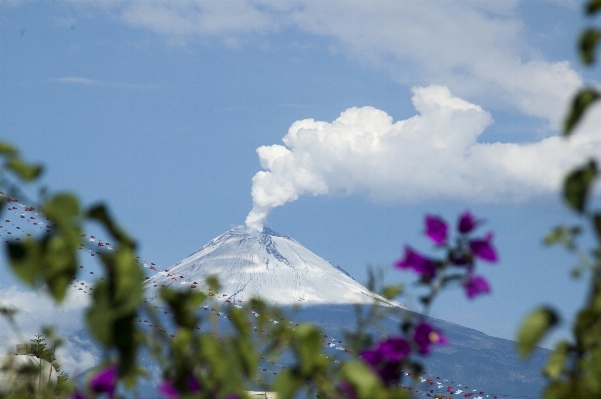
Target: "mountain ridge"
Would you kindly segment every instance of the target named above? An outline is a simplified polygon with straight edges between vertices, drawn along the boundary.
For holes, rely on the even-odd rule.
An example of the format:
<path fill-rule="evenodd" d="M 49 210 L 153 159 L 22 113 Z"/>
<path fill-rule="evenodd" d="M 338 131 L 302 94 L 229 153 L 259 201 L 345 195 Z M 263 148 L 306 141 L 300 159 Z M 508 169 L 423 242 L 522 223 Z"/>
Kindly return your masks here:
<path fill-rule="evenodd" d="M 208 290 L 204 279 L 210 275 L 217 276 L 221 285 L 220 294 L 224 299 L 244 301 L 256 296 L 273 305 L 311 304 L 370 304 L 376 301 L 384 305 L 405 308 L 400 303 L 387 299 L 370 291 L 351 277 L 347 272 L 313 253 L 292 238 L 278 233 L 268 228 L 258 233 L 250 231 L 243 226 L 238 226 L 213 239 L 181 261 L 146 280 L 145 285 L 148 300 L 156 298 L 157 289 L 162 286 Z"/>

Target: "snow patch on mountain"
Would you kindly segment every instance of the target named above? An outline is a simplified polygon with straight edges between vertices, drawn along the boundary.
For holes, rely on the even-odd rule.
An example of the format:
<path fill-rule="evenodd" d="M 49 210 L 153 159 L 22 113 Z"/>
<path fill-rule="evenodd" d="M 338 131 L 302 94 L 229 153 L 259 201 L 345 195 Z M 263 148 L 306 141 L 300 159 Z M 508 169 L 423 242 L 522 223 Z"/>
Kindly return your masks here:
<path fill-rule="evenodd" d="M 310 304 L 370 304 L 376 302 L 386 306 L 404 307 L 397 302 L 388 300 L 370 291 L 352 278 L 349 274 L 315 254 L 290 237 L 279 234 L 267 228 L 259 233 L 250 231 L 244 226 L 238 226 L 211 241 L 189 256 L 170 268 L 149 278 L 145 284 L 147 299 L 152 300 L 156 298 L 158 289 L 163 286 L 179 289 L 196 289 L 209 292 L 204 280 L 212 274 L 219 278 L 221 289 L 219 293 L 212 292 L 218 299 L 234 301 L 246 301 L 256 296 L 274 305 Z"/>

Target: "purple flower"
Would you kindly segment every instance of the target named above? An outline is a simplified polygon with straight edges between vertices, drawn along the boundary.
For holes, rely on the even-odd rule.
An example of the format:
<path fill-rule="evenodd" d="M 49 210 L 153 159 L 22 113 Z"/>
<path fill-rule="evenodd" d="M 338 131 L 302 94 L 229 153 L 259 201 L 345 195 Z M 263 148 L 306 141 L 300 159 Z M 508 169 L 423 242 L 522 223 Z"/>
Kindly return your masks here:
<path fill-rule="evenodd" d="M 353 386 L 348 382 L 343 380 L 339 383 L 337 387 L 339 391 L 340 391 L 344 394 L 344 398 L 349 399 L 358 399 L 357 393 L 356 392 Z"/>
<path fill-rule="evenodd" d="M 491 243 L 493 237 L 491 232 L 483 239 L 479 239 L 470 241 L 469 246 L 475 257 L 477 257 L 490 262 L 496 262 L 498 259 L 496 251 L 491 244 Z"/>
<path fill-rule="evenodd" d="M 159 392 L 169 399 L 176 399 L 180 397 L 180 393 L 171 381 L 165 380 L 159 385 L 158 390 Z M 195 392 L 199 392 L 201 388 L 199 383 L 193 375 L 189 375 L 187 380 L 188 386 L 188 391 L 193 393 Z"/>
<path fill-rule="evenodd" d="M 376 347 L 362 352 L 361 357 L 364 361 L 370 365 L 386 384 L 392 383 L 398 381 L 401 371 L 400 364 L 409 354 L 411 350 L 409 344 L 405 339 L 398 337 L 392 337 L 379 343 Z"/>
<path fill-rule="evenodd" d="M 452 251 L 449 255 L 449 261 L 454 265 L 459 266 L 463 266 L 469 263 L 470 263 L 468 258 L 466 255 L 462 254 L 458 254 Z"/>
<path fill-rule="evenodd" d="M 469 298 L 473 298 L 482 294 L 489 293 L 491 290 L 489 285 L 487 281 L 482 277 L 469 275 L 467 280 L 463 284 L 466 293 Z"/>
<path fill-rule="evenodd" d="M 408 342 L 404 339 L 399 337 L 390 337 L 385 341 L 381 342 L 378 347 L 382 353 L 385 360 L 395 362 L 399 362 L 409 355 L 410 351 L 410 347 Z"/>
<path fill-rule="evenodd" d="M 399 260 L 395 265 L 397 268 L 406 269 L 412 269 L 425 279 L 430 280 L 435 276 L 436 270 L 435 263 L 413 250 L 409 246 L 405 246 L 405 252 L 404 259 Z"/>
<path fill-rule="evenodd" d="M 87 399 L 87 397 L 80 392 L 79 391 L 75 391 L 74 395 L 70 398 L 73 399 Z"/>
<path fill-rule="evenodd" d="M 171 382 L 167 381 L 164 381 L 159 385 L 158 390 L 162 395 L 169 399 L 177 399 L 180 395 L 176 388 L 175 388 Z"/>
<path fill-rule="evenodd" d="M 414 334 L 414 342 L 418 345 L 418 350 L 423 356 L 429 353 L 431 345 L 442 345 L 447 343 L 447 339 L 441 333 L 425 322 L 420 322 L 416 328 Z"/>
<path fill-rule="evenodd" d="M 459 219 L 458 228 L 459 232 L 464 234 L 468 233 L 474 229 L 477 225 L 479 221 L 475 219 L 473 215 L 468 211 L 467 211 L 462 214 L 461 214 Z"/>
<path fill-rule="evenodd" d="M 434 242 L 439 245 L 446 243 L 448 227 L 446 223 L 442 218 L 435 216 L 427 215 L 425 220 L 426 228 L 426 235 Z"/>
<path fill-rule="evenodd" d="M 118 369 L 117 365 L 111 365 L 100 371 L 90 379 L 89 385 L 92 390 L 97 393 L 107 393 L 111 399 L 113 398 L 116 385 L 117 381 L 117 375 Z"/>

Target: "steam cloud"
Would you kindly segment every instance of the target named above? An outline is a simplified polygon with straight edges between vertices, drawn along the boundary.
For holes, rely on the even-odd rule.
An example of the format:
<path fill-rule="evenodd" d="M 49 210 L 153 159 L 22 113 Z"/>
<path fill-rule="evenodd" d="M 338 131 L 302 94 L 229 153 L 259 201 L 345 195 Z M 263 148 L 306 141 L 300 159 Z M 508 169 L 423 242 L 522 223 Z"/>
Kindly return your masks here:
<path fill-rule="evenodd" d="M 578 164 L 587 155 L 601 151 L 601 141 L 598 136 L 584 132 L 567 142 L 559 137 L 549 137 L 533 143 L 477 143 L 478 137 L 493 121 L 491 115 L 478 106 L 451 95 L 447 86 L 414 87 L 412 101 L 418 114 L 408 119 L 396 122 L 385 112 L 372 107 L 348 108 L 332 123 L 307 119 L 294 122 L 283 140 L 284 145 L 261 146 L 257 149 L 262 169 L 252 179 L 253 207 L 246 219 L 247 229 L 260 232 L 270 211 L 305 194 L 316 195 L 365 193 L 373 201 L 401 201 L 410 202 L 432 199 L 452 199 L 475 203 L 520 202 L 558 190 L 565 170 Z"/>

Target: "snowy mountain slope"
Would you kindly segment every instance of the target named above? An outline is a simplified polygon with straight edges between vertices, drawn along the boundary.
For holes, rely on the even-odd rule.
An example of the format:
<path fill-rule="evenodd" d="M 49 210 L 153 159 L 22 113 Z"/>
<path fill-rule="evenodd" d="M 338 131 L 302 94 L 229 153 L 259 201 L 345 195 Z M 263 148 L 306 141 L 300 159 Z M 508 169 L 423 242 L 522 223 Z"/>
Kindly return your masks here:
<path fill-rule="evenodd" d="M 238 226 L 213 240 L 177 264 L 151 277 L 145 284 L 148 299 L 155 299 L 158 288 L 163 285 L 175 288 L 191 287 L 206 291 L 205 278 L 213 274 L 218 277 L 222 287 L 219 293 L 214 293 L 219 299 L 235 301 L 245 301 L 254 296 L 276 305 L 308 304 L 369 304 L 375 301 L 392 306 L 402 306 L 394 301 L 389 301 L 371 292 L 340 269 L 313 253 L 293 239 L 266 228 L 260 233 L 249 233 L 244 226 Z"/>
<path fill-rule="evenodd" d="M 344 332 L 353 329 L 356 324 L 354 303 L 371 304 L 376 302 L 405 309 L 402 305 L 373 294 L 343 271 L 311 252 L 293 239 L 265 229 L 260 233 L 250 234 L 244 226 L 239 226 L 214 239 L 179 263 L 151 277 L 145 283 L 147 300 L 154 300 L 161 284 L 175 288 L 190 288 L 207 291 L 204 281 L 208 275 L 217 275 L 222 285 L 220 293 L 213 293 L 223 304 L 224 309 L 230 304 L 239 305 L 255 295 L 281 307 L 285 314 L 290 314 L 295 323 L 309 322 L 318 324 L 328 339 L 335 339 L 336 344 L 331 346 L 324 342 L 329 356 L 347 356 L 340 350 L 345 344 Z M 463 390 L 477 398 L 539 398 L 545 379 L 539 374 L 550 351 L 539 349 L 528 363 L 524 363 L 516 356 L 514 341 L 492 337 L 471 329 L 445 321 L 428 318 L 429 322 L 435 324 L 449 340 L 449 344 L 435 349 L 431 355 L 422 360 L 435 385 L 424 383 L 420 388 L 425 393 L 448 395 L 447 388 L 451 387 L 464 395 Z M 376 340 L 383 335 L 398 334 L 400 312 L 394 311 L 370 331 Z M 280 370 L 274 366 L 265 365 L 269 373 Z M 228 322 L 224 313 L 221 319 L 225 330 Z M 300 310 L 291 308 L 301 303 Z M 286 359 L 279 359 L 283 365 Z"/>

